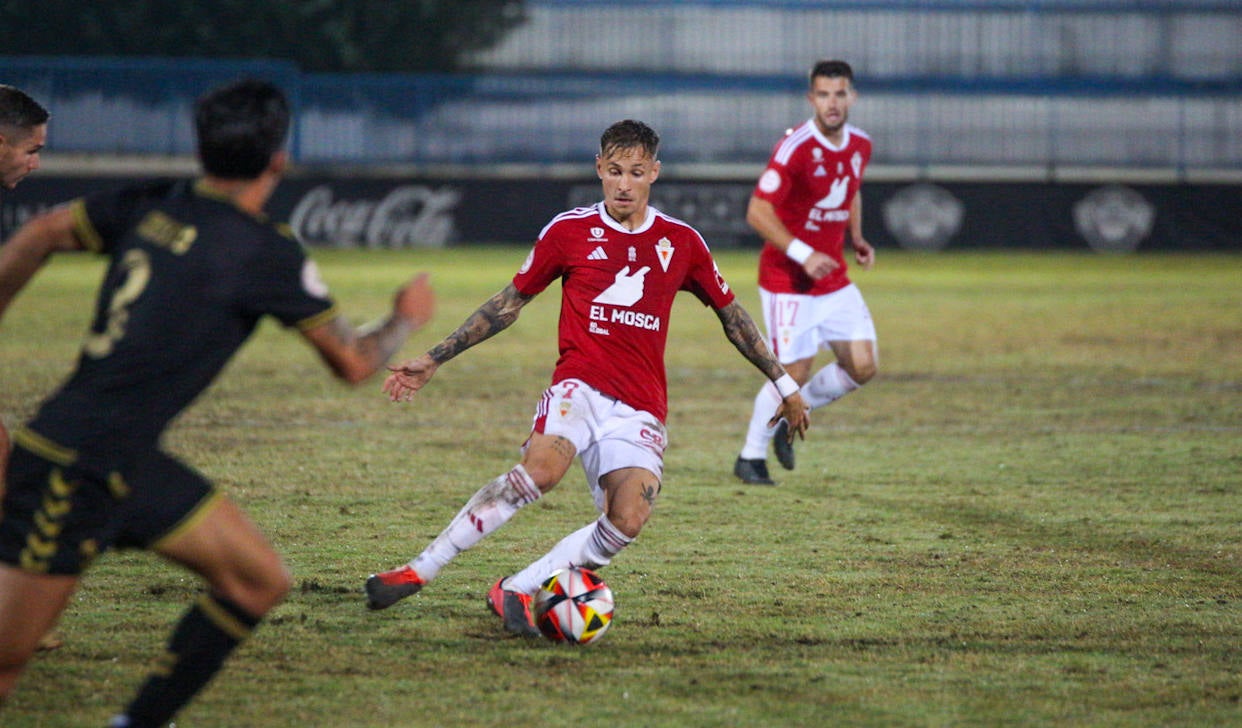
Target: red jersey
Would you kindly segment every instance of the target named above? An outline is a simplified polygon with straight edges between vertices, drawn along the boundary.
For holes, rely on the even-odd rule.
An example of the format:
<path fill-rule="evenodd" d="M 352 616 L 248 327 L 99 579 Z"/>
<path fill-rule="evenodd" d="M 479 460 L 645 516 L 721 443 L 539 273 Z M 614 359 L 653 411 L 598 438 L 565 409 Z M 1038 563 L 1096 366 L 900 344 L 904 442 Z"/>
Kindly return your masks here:
<path fill-rule="evenodd" d="M 772 203 L 779 218 L 791 233 L 817 251 L 827 254 L 838 263 L 838 268 L 820 280 L 814 281 L 806 275 L 801 265 L 788 258 L 783 251 L 766 241 L 760 255 L 759 284 L 770 292 L 822 295 L 849 285 L 844 254 L 844 242 L 852 203 L 861 185 L 864 170 L 870 159 L 872 147 L 870 137 L 857 127 L 845 124 L 841 146 L 833 146 L 811 119 L 789 132 L 776 146 L 765 170 L 756 185 L 753 195 Z"/>
<path fill-rule="evenodd" d="M 559 277 L 563 290 L 559 329 L 559 355 L 552 383 L 575 377 L 639 410 L 650 412 L 664 422 L 667 416 L 667 389 L 664 356 L 671 308 L 678 290 L 690 291 L 706 305 L 719 309 L 734 301 L 734 295 L 718 270 L 706 244 L 696 229 L 649 206 L 646 222 L 632 232 L 607 215 L 603 203 L 562 212 L 545 227 L 512 283 L 524 296 L 536 295 Z"/>

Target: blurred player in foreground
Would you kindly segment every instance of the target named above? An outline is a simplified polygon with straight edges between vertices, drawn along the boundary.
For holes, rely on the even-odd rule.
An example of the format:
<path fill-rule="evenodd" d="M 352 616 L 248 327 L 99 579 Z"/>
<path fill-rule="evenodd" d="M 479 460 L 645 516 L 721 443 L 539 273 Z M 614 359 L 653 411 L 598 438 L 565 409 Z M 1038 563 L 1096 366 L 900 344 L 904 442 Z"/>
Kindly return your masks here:
<path fill-rule="evenodd" d="M 522 449 L 521 462 L 479 490 L 437 538 L 408 565 L 370 577 L 365 585 L 369 608 L 381 610 L 420 590 L 454 557 L 503 525 L 519 510 L 553 488 L 579 456 L 601 517 L 560 541 L 550 552 L 516 574 L 496 581 L 487 600 L 509 632 L 538 636 L 531 614 L 532 596 L 547 575 L 571 564 L 594 569 L 606 565 L 639 534 L 650 515 L 661 486 L 667 400 L 664 354 L 672 304 L 677 291 L 687 290 L 716 311 L 728 339 L 782 394 L 775 415 L 788 419 L 792 434 L 802 435 L 809 423 L 799 390 L 764 343 L 762 335 L 722 278 L 700 233 L 648 205 L 650 191 L 660 172 L 657 133 L 644 123 L 628 120 L 611 125 L 602 135 L 595 169 L 603 185 L 603 202 L 558 214 L 542 231 L 528 257 L 509 285 L 486 302 L 454 332 L 424 355 L 395 368 L 384 385 L 392 400 L 408 400 L 423 388 L 442 364 L 515 323 L 522 308 L 554 281 L 561 280 L 563 292 L 559 334 L 559 358 L 551 382 L 536 409 L 532 431 Z"/>
<path fill-rule="evenodd" d="M 0 526 L 0 702 L 11 692 L 37 641 L 63 612 L 85 569 L 108 547 L 146 548 L 203 576 L 209 588 L 183 615 L 154 671 L 114 726 L 162 726 L 214 676 L 228 656 L 290 588 L 290 577 L 278 555 L 240 508 L 201 475 L 159 449 L 165 426 L 211 383 L 265 315 L 299 331 L 339 378 L 355 384 L 375 373 L 432 312 L 435 300 L 423 274 L 397 292 L 390 316 L 364 330 L 355 330 L 343 317 L 299 244 L 263 217 L 262 210 L 287 166 L 284 144 L 290 121 L 288 103 L 279 89 L 262 81 L 242 81 L 211 91 L 196 105 L 195 118 L 203 177 L 194 181 L 153 183 L 85 197 L 29 221 L 0 250 L 0 314 L 53 252 L 87 249 L 110 257 L 90 328 L 73 375 L 15 435 Z"/>
<path fill-rule="evenodd" d="M 877 371 L 876 335 L 871 316 L 858 288 L 848 279 L 844 248 L 847 227 L 857 263 L 865 270 L 873 266 L 876 252 L 862 236 L 862 177 L 871 155 L 871 140 L 863 131 L 848 123 L 848 113 L 856 98 L 851 67 L 843 61 L 818 61 L 810 71 L 807 98 L 814 112 L 812 118 L 790 132 L 777 144 L 748 204 L 747 221 L 765 240 L 759 263 L 760 294 L 769 345 L 802 389 L 806 404 L 813 409 L 825 406 L 867 383 Z M 756 396 L 744 446 L 734 464 L 734 474 L 745 483 L 773 485 L 766 463 L 768 445 L 772 442 L 779 462 L 788 471 L 795 467 L 793 444 L 784 423 L 769 425 L 782 402 L 780 392 L 766 384 Z M 836 360 L 811 375 L 815 355 L 824 347 L 831 348 Z"/>
<path fill-rule="evenodd" d="M 47 132 L 50 116 L 47 110 L 27 94 L 12 86 L 0 85 L 0 188 L 13 190 L 21 180 L 40 167 L 40 154 L 47 141 Z M 4 477 L 11 444 L 4 422 L 0 418 L 0 501 L 4 491 Z M 53 632 L 42 637 L 38 644 L 38 649 L 45 650 L 55 649 L 62 644 L 60 637 Z"/>
<path fill-rule="evenodd" d="M 24 92 L 12 86 L 0 85 L 0 188 L 11 190 L 40 165 L 40 153 L 46 143 L 48 123 L 50 116 L 46 109 Z M 0 419 L 0 496 L 3 492 L 3 476 L 10 446 L 8 433 Z"/>

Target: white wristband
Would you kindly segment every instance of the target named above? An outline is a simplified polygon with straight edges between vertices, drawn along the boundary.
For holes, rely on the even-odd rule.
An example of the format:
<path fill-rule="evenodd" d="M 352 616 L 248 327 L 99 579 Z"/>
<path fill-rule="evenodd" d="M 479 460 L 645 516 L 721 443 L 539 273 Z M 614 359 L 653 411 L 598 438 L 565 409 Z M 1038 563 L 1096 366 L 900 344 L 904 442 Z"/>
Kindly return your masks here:
<path fill-rule="evenodd" d="M 790 375 L 786 373 L 776 380 L 774 384 L 782 399 L 785 399 L 801 390 L 795 379 Z"/>
<path fill-rule="evenodd" d="M 792 260 L 800 264 L 804 264 L 809 257 L 814 251 L 812 247 L 799 239 L 795 237 L 788 245 L 785 251 L 786 256 Z"/>

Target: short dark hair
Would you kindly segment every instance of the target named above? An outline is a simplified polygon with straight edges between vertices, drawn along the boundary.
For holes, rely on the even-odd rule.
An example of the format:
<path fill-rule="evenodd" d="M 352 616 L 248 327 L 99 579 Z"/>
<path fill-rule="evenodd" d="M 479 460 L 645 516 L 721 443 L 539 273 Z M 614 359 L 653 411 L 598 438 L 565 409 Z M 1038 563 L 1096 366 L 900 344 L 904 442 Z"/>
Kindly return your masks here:
<path fill-rule="evenodd" d="M 5 85 L 0 85 L 0 127 L 30 130 L 48 122 L 50 115 L 47 110 L 27 94 L 16 87 Z"/>
<path fill-rule="evenodd" d="M 842 60 L 820 60 L 814 64 L 809 74 L 808 81 L 812 86 L 816 77 L 839 78 L 845 78 L 853 87 L 853 72 L 851 66 L 846 62 Z"/>
<path fill-rule="evenodd" d="M 283 92 L 272 83 L 254 79 L 242 79 L 211 90 L 197 101 L 195 111 L 195 119 L 199 158 L 207 174 L 228 179 L 255 179 L 269 166 L 273 155 L 283 148 L 290 124 L 289 104 Z"/>
<path fill-rule="evenodd" d="M 618 150 L 636 148 L 642 148 L 653 160 L 657 157 L 660 140 L 659 135 L 648 125 L 640 121 L 628 119 L 613 124 L 606 129 L 601 136 L 599 153 L 601 158 L 606 158 Z"/>

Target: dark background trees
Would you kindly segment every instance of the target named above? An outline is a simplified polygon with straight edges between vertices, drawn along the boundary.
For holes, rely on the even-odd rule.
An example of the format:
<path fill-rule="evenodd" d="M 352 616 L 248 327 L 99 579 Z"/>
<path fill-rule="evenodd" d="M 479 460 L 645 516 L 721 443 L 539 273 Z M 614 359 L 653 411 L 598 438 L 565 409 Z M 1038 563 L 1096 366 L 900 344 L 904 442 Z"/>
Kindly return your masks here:
<path fill-rule="evenodd" d="M 123 2 L 32 0 L 5 0 L 0 5 L 0 55 L 139 56 L 279 59 L 296 62 L 303 70 L 315 72 L 406 71 L 450 72 L 463 69 L 465 53 L 490 47 L 525 19 L 524 0 L 127 0 Z"/>

